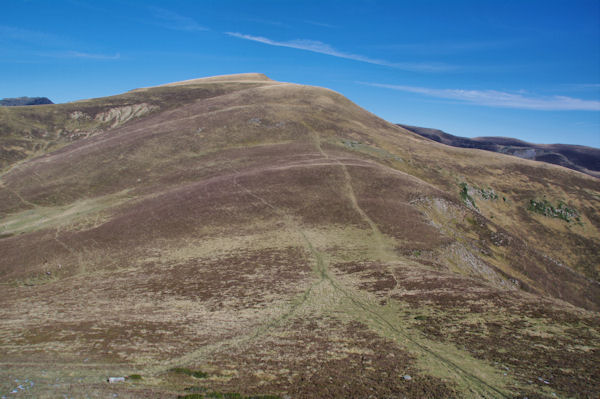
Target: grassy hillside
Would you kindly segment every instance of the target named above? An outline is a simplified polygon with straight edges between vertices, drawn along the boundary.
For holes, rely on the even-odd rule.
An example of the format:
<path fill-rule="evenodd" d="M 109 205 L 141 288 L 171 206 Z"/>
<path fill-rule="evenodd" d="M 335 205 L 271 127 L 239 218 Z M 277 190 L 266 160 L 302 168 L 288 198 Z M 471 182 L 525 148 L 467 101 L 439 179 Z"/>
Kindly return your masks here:
<path fill-rule="evenodd" d="M 592 397 L 600 391 L 600 216 L 600 180 L 571 170 L 484 151 L 447 147 L 381 120 L 330 90 L 272 81 L 258 73 L 195 80 L 129 92 L 118 96 L 60 105 L 0 109 L 0 148 L 5 155 L 0 184 L 0 273 L 4 294 L 0 300 L 0 394 L 16 391 L 41 398 L 61 395 L 101 397 L 256 397 L 262 395 L 299 398 L 378 397 Z M 122 383 L 107 384 L 107 376 L 136 376 Z"/>

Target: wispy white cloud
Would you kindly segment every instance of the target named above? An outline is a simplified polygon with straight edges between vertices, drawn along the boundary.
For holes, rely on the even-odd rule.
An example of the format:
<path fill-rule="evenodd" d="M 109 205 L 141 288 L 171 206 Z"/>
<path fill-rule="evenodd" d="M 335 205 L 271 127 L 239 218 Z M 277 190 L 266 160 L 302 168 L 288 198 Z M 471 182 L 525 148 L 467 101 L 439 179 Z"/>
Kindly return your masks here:
<path fill-rule="evenodd" d="M 587 121 L 577 121 L 579 122 L 574 122 L 573 125 L 576 126 L 586 128 L 596 128 L 600 127 L 600 123 L 596 123 Z"/>
<path fill-rule="evenodd" d="M 66 58 L 79 58 L 84 59 L 107 60 L 116 60 L 121 58 L 119 52 L 113 55 L 107 54 L 91 53 L 75 51 L 68 51 L 64 53 Z"/>
<path fill-rule="evenodd" d="M 407 92 L 420 94 L 432 97 L 455 100 L 470 104 L 493 107 L 511 108 L 535 110 L 554 111 L 568 111 L 572 110 L 587 111 L 600 111 L 600 101 L 580 99 L 564 96 L 528 96 L 521 94 L 511 93 L 493 90 L 473 90 L 451 89 L 437 89 L 421 87 L 372 83 L 362 83 L 372 86 L 385 88 Z"/>
<path fill-rule="evenodd" d="M 316 26 L 333 29 L 338 28 L 338 26 L 326 23 L 315 21 L 309 20 L 305 20 L 304 23 Z"/>
<path fill-rule="evenodd" d="M 16 44 L 20 47 L 27 46 L 27 48 L 21 50 L 21 54 L 30 55 L 40 57 L 84 59 L 107 60 L 115 60 L 121 58 L 120 54 L 107 54 L 84 52 L 76 50 L 67 50 L 75 48 L 82 47 L 80 43 L 76 43 L 69 39 L 51 33 L 26 29 L 0 25 L 0 43 L 5 42 Z"/>
<path fill-rule="evenodd" d="M 156 24 L 168 29 L 192 32 L 197 31 L 207 31 L 209 29 L 197 23 L 194 19 L 160 7 L 151 7 L 149 8 L 156 20 Z"/>
<path fill-rule="evenodd" d="M 57 35 L 45 32 L 38 31 L 8 26 L 0 25 L 0 41 L 18 42 L 37 45 L 52 46 L 60 46 L 67 45 L 70 41 Z"/>
<path fill-rule="evenodd" d="M 78 59 L 101 60 L 117 60 L 121 58 L 120 53 L 110 54 L 94 53 L 84 52 L 73 50 L 69 50 L 67 51 L 61 51 L 41 52 L 35 53 L 37 56 L 64 59 Z"/>
<path fill-rule="evenodd" d="M 291 26 L 286 23 L 279 21 L 269 20 L 257 18 L 241 18 L 240 20 L 266 25 L 275 26 L 285 28 L 290 28 Z"/>
<path fill-rule="evenodd" d="M 580 83 L 576 84 L 565 84 L 561 87 L 566 88 L 570 90 L 585 91 L 599 91 L 600 89 L 600 83 Z"/>
<path fill-rule="evenodd" d="M 284 47 L 308 51 L 316 53 L 324 54 L 335 57 L 353 60 L 361 62 L 401 69 L 405 70 L 427 72 L 441 72 L 456 68 L 445 64 L 415 63 L 395 63 L 384 60 L 372 58 L 360 55 L 340 51 L 325 43 L 318 41 L 301 39 L 288 41 L 277 41 L 264 37 L 245 34 L 234 32 L 224 32 L 229 36 L 237 38 L 261 43 L 273 46 Z"/>
<path fill-rule="evenodd" d="M 411 43 L 383 44 L 377 46 L 377 48 L 417 55 L 450 55 L 454 54 L 475 52 L 482 51 L 496 50 L 509 47 L 514 47 L 520 44 L 523 40 L 512 40 L 464 41 L 449 40 L 445 41 L 433 42 Z"/>

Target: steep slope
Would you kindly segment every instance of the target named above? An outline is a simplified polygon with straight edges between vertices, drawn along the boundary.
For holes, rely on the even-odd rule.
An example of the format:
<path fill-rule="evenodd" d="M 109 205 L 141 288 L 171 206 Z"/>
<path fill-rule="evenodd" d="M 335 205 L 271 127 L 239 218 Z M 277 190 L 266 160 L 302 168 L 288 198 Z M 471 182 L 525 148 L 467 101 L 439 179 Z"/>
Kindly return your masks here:
<path fill-rule="evenodd" d="M 465 148 L 474 148 L 517 156 L 521 158 L 534 160 L 558 165 L 582 172 L 595 177 L 600 177 L 600 149 L 577 145 L 555 144 L 533 144 L 512 138 L 500 137 L 482 137 L 468 138 L 451 135 L 440 130 L 399 124 L 399 126 L 435 141 L 451 146 Z"/>
<path fill-rule="evenodd" d="M 136 90 L 116 97 L 2 113 L 6 135 L 22 137 L 35 128 L 53 132 L 36 153 L 23 151 L 21 161 L 7 160 L 0 182 L 0 280 L 5 286 L 0 308 L 0 352 L 2 356 L 2 393 L 13 388 L 15 378 L 36 381 L 29 392 L 38 397 L 69 393 L 153 397 L 193 394 L 206 397 L 212 391 L 304 397 L 438 397 L 591 396 L 600 391 L 600 353 L 599 216 L 600 184 L 597 179 L 570 170 L 493 153 L 442 146 L 380 119 L 330 90 L 276 82 L 258 74 L 218 77 Z M 57 132 L 79 111 L 95 129 L 92 134 L 66 138 Z M 155 107 L 146 113 L 108 123 L 97 117 L 137 103 Z M 101 381 L 108 376 L 140 374 L 143 379 L 110 386 Z"/>
<path fill-rule="evenodd" d="M 205 78 L 202 85 L 187 85 L 184 90 L 174 87 L 186 82 L 179 82 L 150 89 L 136 89 L 122 95 L 49 106 L 6 108 L 0 108 L 0 169 L 36 154 L 42 154 L 77 140 L 99 134 L 134 119 L 156 112 L 174 108 L 198 99 L 208 98 L 244 88 L 262 84 L 269 78 L 260 74 L 236 75 L 235 79 L 228 77 L 228 85 L 210 84 L 216 78 Z"/>

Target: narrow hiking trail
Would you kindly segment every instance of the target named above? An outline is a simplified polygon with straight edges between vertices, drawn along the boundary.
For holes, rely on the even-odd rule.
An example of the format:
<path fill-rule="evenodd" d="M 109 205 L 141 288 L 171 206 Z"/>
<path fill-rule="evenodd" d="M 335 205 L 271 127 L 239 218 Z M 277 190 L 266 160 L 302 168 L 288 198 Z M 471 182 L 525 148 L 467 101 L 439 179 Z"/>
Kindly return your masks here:
<path fill-rule="evenodd" d="M 347 167 L 340 159 L 330 157 L 323 149 L 321 145 L 321 138 L 318 132 L 305 122 L 302 123 L 310 132 L 315 145 L 320 154 L 326 159 L 332 160 L 340 166 L 344 177 L 344 185 L 343 190 L 346 196 L 350 201 L 353 208 L 369 226 L 372 234 L 377 244 L 380 260 L 397 260 L 397 257 L 392 248 L 386 241 L 385 237 L 376 224 L 360 206 L 356 197 L 352 183 L 352 179 Z"/>
<path fill-rule="evenodd" d="M 427 357 L 431 357 L 441 364 L 450 373 L 467 382 L 472 392 L 483 397 L 508 397 L 507 393 L 487 383 L 472 372 L 466 370 L 451 360 L 436 352 L 428 346 L 423 337 L 416 337 L 414 332 L 410 333 L 400 325 L 389 320 L 378 311 L 378 305 L 364 297 L 362 293 L 343 284 L 329 273 L 328 265 L 324 263 L 322 254 L 315 250 L 311 242 L 302 234 L 318 263 L 322 263 L 319 268 L 324 271 L 322 275 L 332 286 L 335 290 L 349 300 L 353 307 L 369 315 L 369 319 L 383 329 L 389 329 L 397 342 L 419 352 Z M 391 262 L 401 260 L 387 241 L 386 238 L 377 225 L 359 205 L 352 184 L 352 179 L 347 167 L 342 161 L 336 158 L 336 162 L 342 169 L 344 176 L 344 190 L 354 209 L 370 227 L 371 233 L 377 244 L 381 260 Z M 320 134 L 308 124 L 303 123 L 311 132 L 318 150 L 326 159 L 332 159 L 322 148 Z M 383 332 L 378 328 L 379 334 Z"/>
<path fill-rule="evenodd" d="M 230 167 L 234 173 L 231 179 L 233 184 L 277 215 L 289 231 L 295 232 L 310 258 L 306 260 L 311 263 L 314 276 L 313 280 L 305 291 L 294 299 L 275 317 L 268 320 L 247 334 L 198 348 L 180 357 L 146 368 L 147 373 L 156 376 L 167 371 L 171 368 L 206 361 L 214 352 L 233 347 L 243 347 L 268 334 L 276 328 L 285 325 L 287 320 L 307 314 L 332 315 L 341 313 L 349 320 L 359 321 L 367 325 L 380 336 L 390 339 L 425 361 L 418 365 L 424 369 L 433 364 L 433 372 L 439 377 L 450 379 L 465 393 L 470 392 L 470 396 L 481 398 L 504 398 L 512 396 L 504 387 L 492 385 L 486 382 L 482 372 L 492 373 L 496 372 L 487 365 L 471 358 L 468 354 L 459 352 L 448 355 L 440 350 L 441 345 L 427 339 L 414 329 L 410 329 L 398 318 L 391 317 L 383 311 L 382 306 L 367 293 L 345 283 L 330 270 L 328 256 L 311 238 L 310 232 L 303 227 L 296 218 L 246 187 L 237 180 L 242 173 L 231 165 Z M 305 125 L 311 132 L 317 151 L 326 159 L 335 161 L 342 170 L 344 182 L 340 189 L 355 210 L 369 227 L 370 240 L 375 245 L 381 262 L 395 263 L 404 262 L 394 251 L 389 239 L 382 233 L 376 224 L 359 205 L 353 188 L 351 175 L 343 161 L 329 156 L 322 148 L 319 133 L 306 124 Z M 471 359 L 469 363 L 461 362 L 463 356 Z"/>
<path fill-rule="evenodd" d="M 0 189 L 2 188 L 8 191 L 15 196 L 25 205 L 32 208 L 38 208 L 38 205 L 35 204 L 27 200 L 19 193 L 15 190 L 7 186 L 4 182 L 0 180 Z"/>

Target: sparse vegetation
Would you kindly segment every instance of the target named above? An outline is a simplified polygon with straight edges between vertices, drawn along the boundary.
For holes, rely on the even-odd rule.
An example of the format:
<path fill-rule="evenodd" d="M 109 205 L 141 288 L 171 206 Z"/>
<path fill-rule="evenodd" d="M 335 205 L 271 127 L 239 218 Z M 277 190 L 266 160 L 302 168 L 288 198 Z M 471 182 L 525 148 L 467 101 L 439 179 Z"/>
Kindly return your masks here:
<path fill-rule="evenodd" d="M 190 376 L 196 378 L 204 378 L 208 377 L 208 373 L 200 371 L 201 370 L 194 370 L 187 368 L 180 367 L 176 367 L 169 370 L 171 372 L 178 374 L 182 374 Z"/>
<path fill-rule="evenodd" d="M 281 396 L 271 395 L 250 395 L 248 396 L 237 393 L 229 392 L 222 392 L 212 391 L 214 392 L 200 393 L 196 393 L 178 396 L 178 398 L 183 399 L 281 399 Z"/>
<path fill-rule="evenodd" d="M 564 201 L 558 201 L 558 205 L 554 206 L 552 203 L 545 199 L 541 200 L 532 200 L 529 201 L 528 210 L 548 217 L 561 219 L 567 222 L 575 221 L 580 223 L 581 219 L 579 213 L 575 208 L 568 206 Z"/>
<path fill-rule="evenodd" d="M 485 200 L 497 200 L 498 196 L 492 188 L 484 189 L 486 188 L 476 188 L 480 196 Z"/>
<path fill-rule="evenodd" d="M 499 196 L 498 195 L 493 188 L 483 188 L 475 186 L 471 186 L 464 182 L 459 183 L 460 190 L 460 194 L 461 198 L 466 205 L 473 208 L 478 209 L 475 203 L 475 201 L 472 195 L 476 195 L 483 200 L 491 200 L 493 201 L 498 200 Z"/>
<path fill-rule="evenodd" d="M 184 391 L 189 392 L 200 393 L 204 393 L 208 391 L 208 388 L 200 386 L 191 386 L 185 388 Z"/>
<path fill-rule="evenodd" d="M 397 161 L 402 161 L 402 158 L 396 155 L 390 153 L 380 148 L 375 147 L 371 145 L 364 144 L 358 141 L 350 140 L 342 140 L 343 145 L 348 148 L 352 150 L 365 153 L 378 158 L 387 159 L 391 159 Z"/>
<path fill-rule="evenodd" d="M 468 206 L 473 208 L 478 209 L 475 203 L 475 201 L 469 194 L 469 187 L 466 182 L 465 184 L 464 182 L 459 184 L 460 189 L 461 188 L 460 192 L 460 196 L 464 203 Z"/>

